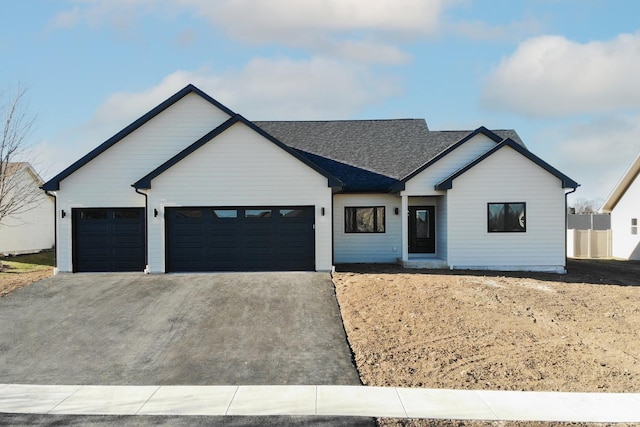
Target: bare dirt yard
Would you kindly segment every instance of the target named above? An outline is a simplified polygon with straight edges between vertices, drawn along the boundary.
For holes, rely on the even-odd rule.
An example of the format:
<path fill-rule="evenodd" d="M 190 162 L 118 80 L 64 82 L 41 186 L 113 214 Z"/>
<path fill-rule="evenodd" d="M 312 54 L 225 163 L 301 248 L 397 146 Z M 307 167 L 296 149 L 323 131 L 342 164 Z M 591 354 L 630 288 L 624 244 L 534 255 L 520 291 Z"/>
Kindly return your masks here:
<path fill-rule="evenodd" d="M 640 392 L 640 262 L 605 260 L 569 260 L 567 275 L 532 273 L 503 273 L 436 270 L 406 270 L 394 265 L 341 265 L 334 277 L 337 295 L 348 337 L 362 381 L 366 385 L 435 388 L 584 392 Z M 382 425 L 515 425 L 540 426 L 553 424 L 535 423 L 492 424 L 476 422 L 379 420 Z"/>
<path fill-rule="evenodd" d="M 52 251 L 45 251 L 35 254 L 21 255 L 13 257 L 0 257 L 0 298 L 16 290 L 37 281 L 53 275 L 54 255 Z"/>

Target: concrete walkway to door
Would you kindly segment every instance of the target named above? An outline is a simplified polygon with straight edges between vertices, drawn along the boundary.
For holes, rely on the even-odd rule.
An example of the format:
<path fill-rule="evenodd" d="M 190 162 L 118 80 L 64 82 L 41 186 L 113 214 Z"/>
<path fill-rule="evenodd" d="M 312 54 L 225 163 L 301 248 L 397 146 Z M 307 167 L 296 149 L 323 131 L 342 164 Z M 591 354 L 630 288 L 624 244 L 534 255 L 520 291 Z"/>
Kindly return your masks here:
<path fill-rule="evenodd" d="M 246 273 L 147 275 L 135 273 L 125 274 L 61 274 L 18 290 L 0 299 L 0 377 L 3 383 L 60 385 L 64 384 L 149 385 L 305 385 L 361 385 L 349 348 L 329 273 L 282 273 Z"/>

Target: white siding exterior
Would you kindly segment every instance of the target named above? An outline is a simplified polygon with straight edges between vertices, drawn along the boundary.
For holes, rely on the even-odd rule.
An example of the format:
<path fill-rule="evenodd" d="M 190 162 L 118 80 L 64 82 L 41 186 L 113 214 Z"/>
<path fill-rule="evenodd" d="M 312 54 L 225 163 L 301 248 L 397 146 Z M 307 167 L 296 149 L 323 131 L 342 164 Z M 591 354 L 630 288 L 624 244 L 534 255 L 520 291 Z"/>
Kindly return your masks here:
<path fill-rule="evenodd" d="M 31 173 L 28 169 L 23 169 L 14 177 L 24 181 L 28 191 L 34 191 L 39 193 L 37 205 L 16 217 L 6 217 L 0 225 L 0 254 L 15 254 L 32 253 L 53 248 L 54 244 L 54 203 L 52 198 L 39 190 L 40 183 Z"/>
<path fill-rule="evenodd" d="M 81 207 L 144 207 L 145 201 L 143 196 L 135 192 L 131 185 L 182 150 L 228 119 L 228 115 L 198 95 L 191 93 L 181 99 L 69 176 L 60 183 L 60 190 L 56 192 L 58 207 L 58 226 L 57 267 L 60 272 L 73 272 L 72 259 L 72 222 L 71 209 Z M 60 211 L 65 211 L 66 215 L 63 219 Z"/>
<path fill-rule="evenodd" d="M 237 123 L 227 130 L 151 181 L 152 188 L 147 191 L 149 201 L 149 267 L 152 272 L 165 272 L 165 224 L 163 214 L 153 218 L 153 209 L 163 212 L 165 207 L 180 206 L 259 206 L 284 205 L 315 206 L 315 234 L 316 270 L 331 270 L 331 219 L 330 212 L 332 191 L 328 184 L 328 179 L 242 123 Z M 325 208 L 325 217 L 320 213 Z"/>
<path fill-rule="evenodd" d="M 410 196 L 418 196 L 441 195 L 446 192 L 434 190 L 434 186 L 448 177 L 480 156 L 496 146 L 496 142 L 482 134 L 478 134 L 469 140 L 460 145 L 454 150 L 415 176 L 406 183 L 405 190 L 400 194 Z"/>
<path fill-rule="evenodd" d="M 450 268 L 468 269 L 521 270 L 564 272 L 565 258 L 565 192 L 559 179 L 509 147 L 505 147 L 483 161 L 453 181 L 453 188 L 448 191 L 447 225 L 448 229 L 448 261 Z M 488 233 L 487 203 L 526 202 L 526 233 Z"/>
<path fill-rule="evenodd" d="M 334 260 L 335 264 L 344 263 L 395 263 L 402 252 L 402 234 L 401 216 L 395 214 L 396 207 L 400 212 L 401 204 L 401 199 L 395 195 L 387 194 L 338 194 L 333 197 L 334 239 Z M 345 233 L 345 222 L 344 217 L 345 207 L 371 207 L 374 206 L 385 206 L 385 233 Z"/>
<path fill-rule="evenodd" d="M 640 260 L 640 178 L 636 177 L 623 194 L 611 212 L 611 223 L 613 247 L 613 256 L 619 258 L 635 260 Z M 632 219 L 636 219 L 636 222 L 639 226 L 635 227 L 636 234 L 632 234 Z"/>

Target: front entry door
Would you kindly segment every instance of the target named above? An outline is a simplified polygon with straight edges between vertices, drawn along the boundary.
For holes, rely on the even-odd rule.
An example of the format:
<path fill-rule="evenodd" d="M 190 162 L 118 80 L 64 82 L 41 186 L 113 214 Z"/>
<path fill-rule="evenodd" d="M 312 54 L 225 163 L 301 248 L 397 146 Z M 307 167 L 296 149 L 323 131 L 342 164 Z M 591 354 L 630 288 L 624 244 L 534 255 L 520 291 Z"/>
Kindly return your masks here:
<path fill-rule="evenodd" d="M 435 253 L 435 206 L 409 206 L 409 253 Z"/>

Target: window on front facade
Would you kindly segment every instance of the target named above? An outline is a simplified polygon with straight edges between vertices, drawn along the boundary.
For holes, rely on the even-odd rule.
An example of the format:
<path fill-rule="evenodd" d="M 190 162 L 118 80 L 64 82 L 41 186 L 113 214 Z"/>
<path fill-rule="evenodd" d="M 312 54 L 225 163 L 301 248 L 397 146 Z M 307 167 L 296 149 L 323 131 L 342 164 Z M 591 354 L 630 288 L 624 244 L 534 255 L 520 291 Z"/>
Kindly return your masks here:
<path fill-rule="evenodd" d="M 345 233 L 385 233 L 385 207 L 345 207 Z"/>
<path fill-rule="evenodd" d="M 638 233 L 638 227 L 637 218 L 632 218 L 631 221 L 631 234 L 633 235 L 637 235 Z"/>
<path fill-rule="evenodd" d="M 517 203 L 488 203 L 488 232 L 526 232 L 526 203 L 519 202 Z"/>

